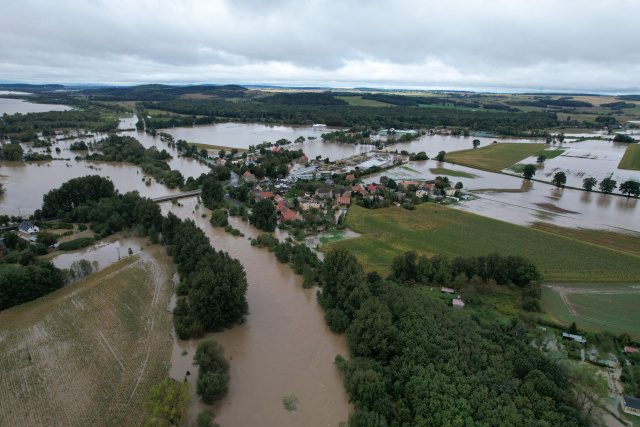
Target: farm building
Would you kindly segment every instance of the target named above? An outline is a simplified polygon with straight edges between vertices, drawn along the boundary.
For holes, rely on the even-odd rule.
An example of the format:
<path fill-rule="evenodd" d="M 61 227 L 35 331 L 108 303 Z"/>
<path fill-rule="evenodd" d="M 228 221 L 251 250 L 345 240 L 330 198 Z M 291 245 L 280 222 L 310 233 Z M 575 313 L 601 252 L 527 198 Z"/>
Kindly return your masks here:
<path fill-rule="evenodd" d="M 27 234 L 31 234 L 38 233 L 40 228 L 31 223 L 27 221 L 23 221 L 19 226 L 19 231 L 20 231 Z"/>
<path fill-rule="evenodd" d="M 452 304 L 453 304 L 453 308 L 464 308 L 465 304 L 461 299 L 457 298 L 455 299 L 453 299 Z"/>
<path fill-rule="evenodd" d="M 562 333 L 562 338 L 566 340 L 573 341 L 575 341 L 581 344 L 582 344 L 586 343 L 586 339 L 583 337 L 582 336 L 565 333 Z"/>
<path fill-rule="evenodd" d="M 628 413 L 633 415 L 640 416 L 640 399 L 634 397 L 623 395 L 622 404 L 624 412 Z"/>

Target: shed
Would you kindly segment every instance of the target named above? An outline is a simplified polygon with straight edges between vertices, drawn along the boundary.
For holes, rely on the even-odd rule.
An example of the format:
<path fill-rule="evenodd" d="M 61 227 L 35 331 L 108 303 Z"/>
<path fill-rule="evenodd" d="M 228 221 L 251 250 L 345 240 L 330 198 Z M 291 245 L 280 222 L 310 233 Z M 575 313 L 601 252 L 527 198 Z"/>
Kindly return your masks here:
<path fill-rule="evenodd" d="M 578 342 L 582 344 L 586 343 L 586 339 L 583 337 L 582 336 L 565 333 L 562 333 L 562 338 L 570 341 L 574 341 Z"/>
<path fill-rule="evenodd" d="M 623 395 L 622 404 L 624 412 L 628 413 L 633 415 L 640 416 L 640 399 L 634 397 Z"/>
<path fill-rule="evenodd" d="M 454 299 L 453 300 L 452 305 L 453 303 L 453 308 L 464 308 L 465 304 L 461 299 L 458 298 Z"/>

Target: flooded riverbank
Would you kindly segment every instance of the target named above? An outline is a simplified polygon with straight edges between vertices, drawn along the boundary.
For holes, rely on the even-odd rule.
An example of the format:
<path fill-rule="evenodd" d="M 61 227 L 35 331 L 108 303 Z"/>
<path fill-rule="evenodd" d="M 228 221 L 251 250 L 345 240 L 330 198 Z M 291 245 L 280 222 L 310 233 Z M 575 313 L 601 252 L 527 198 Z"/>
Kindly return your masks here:
<path fill-rule="evenodd" d="M 18 113 L 24 114 L 31 113 L 36 113 L 54 111 L 67 111 L 72 109 L 72 107 L 56 104 L 41 104 L 33 103 L 20 99 L 4 98 L 0 98 L 0 117 L 4 114 L 12 115 Z M 4 95 L 8 95 L 13 93 L 7 92 Z M 0 95 L 3 95 L 3 94 L 0 90 Z M 14 92 L 13 95 L 19 94 Z"/>
<path fill-rule="evenodd" d="M 250 313 L 243 325 L 235 325 L 231 330 L 211 334 L 225 347 L 225 355 L 231 358 L 229 393 L 223 400 L 211 408 L 216 417 L 214 421 L 224 426 L 282 426 L 321 425 L 336 426 L 347 419 L 351 407 L 342 384 L 342 376 L 333 364 L 336 354 L 348 355 L 345 335 L 334 335 L 324 323 L 324 313 L 316 301 L 315 289 L 302 289 L 302 277 L 294 274 L 289 266 L 280 263 L 265 249 L 258 249 L 250 245 L 249 237 L 257 237 L 261 232 L 235 218 L 229 219 L 231 225 L 245 234 L 245 238 L 232 236 L 221 228 L 211 227 L 206 218 L 201 218 L 202 213 L 209 215 L 209 211 L 202 207 L 194 214 L 196 199 L 190 198 L 181 200 L 182 207 L 165 203 L 161 205 L 164 216 L 170 211 L 184 219 L 191 218 L 204 230 L 216 249 L 226 251 L 243 264 L 249 285 L 247 295 Z M 181 380 L 190 371 L 189 382 L 195 384 L 198 370 L 191 365 L 197 342 L 175 340 L 170 375 Z M 291 413 L 284 409 L 282 399 L 292 393 L 299 399 L 298 411 Z M 191 423 L 204 407 L 195 396 L 188 410 L 188 419 Z"/>

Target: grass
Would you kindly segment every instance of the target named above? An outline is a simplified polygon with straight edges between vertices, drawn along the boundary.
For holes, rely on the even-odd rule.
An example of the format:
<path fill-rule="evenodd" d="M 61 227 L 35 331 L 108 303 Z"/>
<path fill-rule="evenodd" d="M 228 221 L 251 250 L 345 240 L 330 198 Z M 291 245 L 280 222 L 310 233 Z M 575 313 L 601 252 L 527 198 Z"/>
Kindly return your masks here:
<path fill-rule="evenodd" d="M 342 245 L 356 252 L 366 270 L 389 274 L 393 257 L 410 250 L 429 256 L 439 254 L 450 256 L 482 256 L 494 252 L 499 252 L 505 255 L 520 255 L 531 259 L 545 275 L 546 280 L 574 282 L 585 281 L 637 281 L 640 276 L 640 257 L 546 232 L 512 224 L 431 203 L 418 205 L 415 211 L 396 208 L 369 210 L 356 206 L 351 206 L 347 218 L 347 225 L 362 236 L 340 242 L 329 243 L 325 246 Z"/>
<path fill-rule="evenodd" d="M 579 327 L 594 330 L 609 330 L 617 334 L 626 332 L 636 339 L 640 339 L 640 320 L 637 316 L 637 308 L 640 303 L 640 283 L 602 283 L 598 284 L 590 283 L 576 283 L 574 284 L 554 284 L 543 287 L 543 301 L 548 312 L 553 318 L 568 324 L 575 321 Z"/>
<path fill-rule="evenodd" d="M 86 278 L 39 299 L 4 311 L 0 313 L 0 412 L 2 425 L 48 425 L 53 423 L 69 425 L 141 425 L 146 417 L 142 405 L 151 387 L 165 376 L 163 361 L 171 360 L 172 322 L 166 311 L 173 290 L 168 284 L 175 269 L 169 257 L 161 250 L 128 257 Z"/>
<path fill-rule="evenodd" d="M 537 229 L 560 235 L 585 242 L 592 243 L 601 246 L 635 255 L 640 257 L 640 236 L 636 233 L 630 233 L 626 234 L 609 231 L 588 229 L 560 227 L 547 223 L 537 222 L 531 225 Z"/>
<path fill-rule="evenodd" d="M 429 171 L 435 175 L 444 175 L 458 177 L 468 178 L 472 179 L 477 177 L 477 175 L 475 175 L 468 173 L 460 171 L 457 171 L 445 168 L 430 168 Z"/>
<path fill-rule="evenodd" d="M 420 173 L 420 172 L 416 170 L 406 166 L 401 166 L 402 169 L 406 170 L 411 172 Z"/>
<path fill-rule="evenodd" d="M 331 242 L 338 241 L 343 239 L 344 231 L 340 230 L 332 230 L 327 233 L 331 235 L 331 236 L 320 237 L 319 239 L 322 244 L 330 243 Z"/>
<path fill-rule="evenodd" d="M 356 106 L 379 107 L 392 107 L 395 105 L 387 103 L 369 99 L 364 99 L 360 96 L 337 96 L 336 98 L 343 100 L 349 103 L 349 105 Z"/>
<path fill-rule="evenodd" d="M 619 169 L 640 170 L 640 144 L 637 143 L 629 144 L 629 145 L 625 151 L 624 155 L 620 162 L 618 166 Z"/>
<path fill-rule="evenodd" d="M 540 143 L 495 143 L 480 148 L 456 151 L 446 154 L 446 161 L 453 162 L 462 165 L 487 171 L 498 172 L 544 149 L 547 145 Z"/>
<path fill-rule="evenodd" d="M 527 165 L 523 163 L 519 163 L 512 165 L 507 168 L 515 173 L 519 174 L 523 174 L 524 172 L 524 167 Z M 543 167 L 543 165 L 539 163 L 531 163 L 536 167 L 534 168 L 539 169 Z"/>
<path fill-rule="evenodd" d="M 547 150 L 542 150 L 532 155 L 538 157 L 536 156 L 544 155 L 546 156 L 546 160 L 552 159 L 559 156 L 565 152 L 567 150 L 561 149 L 545 149 Z"/>

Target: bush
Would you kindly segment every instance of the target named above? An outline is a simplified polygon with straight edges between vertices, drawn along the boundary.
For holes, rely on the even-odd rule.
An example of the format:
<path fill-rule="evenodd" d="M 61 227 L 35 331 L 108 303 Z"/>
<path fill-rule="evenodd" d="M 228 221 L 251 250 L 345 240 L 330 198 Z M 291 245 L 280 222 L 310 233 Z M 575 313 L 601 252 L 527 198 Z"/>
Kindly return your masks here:
<path fill-rule="evenodd" d="M 94 238 L 87 237 L 83 238 L 78 238 L 67 242 L 59 243 L 59 249 L 65 251 L 71 251 L 83 248 L 88 246 L 94 242 Z"/>
<path fill-rule="evenodd" d="M 196 387 L 196 391 L 205 403 L 211 404 L 222 398 L 228 391 L 228 386 L 229 376 L 226 374 L 218 372 L 205 372 L 199 376 Z"/>

